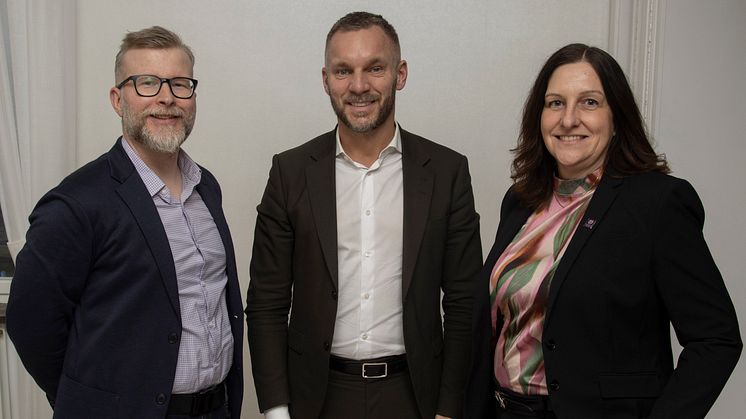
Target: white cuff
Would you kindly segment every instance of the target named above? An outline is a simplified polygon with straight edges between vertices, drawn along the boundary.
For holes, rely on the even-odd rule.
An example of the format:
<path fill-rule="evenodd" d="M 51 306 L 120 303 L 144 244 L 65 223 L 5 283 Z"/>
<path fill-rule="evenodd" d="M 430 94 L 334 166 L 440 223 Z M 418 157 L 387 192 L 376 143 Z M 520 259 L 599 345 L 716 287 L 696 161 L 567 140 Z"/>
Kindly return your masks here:
<path fill-rule="evenodd" d="M 280 405 L 269 409 L 265 410 L 264 415 L 266 419 L 291 419 L 289 411 L 288 405 Z"/>

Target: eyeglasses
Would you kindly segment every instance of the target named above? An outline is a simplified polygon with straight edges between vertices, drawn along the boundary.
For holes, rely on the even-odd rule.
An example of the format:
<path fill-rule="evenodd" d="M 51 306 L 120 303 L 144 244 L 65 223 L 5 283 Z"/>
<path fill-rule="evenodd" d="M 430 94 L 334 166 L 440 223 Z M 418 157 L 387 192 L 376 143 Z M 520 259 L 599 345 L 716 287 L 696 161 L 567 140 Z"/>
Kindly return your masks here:
<path fill-rule="evenodd" d="M 192 97 L 196 88 L 198 81 L 195 79 L 185 77 L 163 78 L 153 75 L 133 75 L 128 77 L 115 87 L 121 89 L 128 81 L 132 80 L 137 94 L 143 97 L 152 97 L 158 95 L 163 83 L 167 83 L 174 97 L 182 99 L 188 99 Z"/>

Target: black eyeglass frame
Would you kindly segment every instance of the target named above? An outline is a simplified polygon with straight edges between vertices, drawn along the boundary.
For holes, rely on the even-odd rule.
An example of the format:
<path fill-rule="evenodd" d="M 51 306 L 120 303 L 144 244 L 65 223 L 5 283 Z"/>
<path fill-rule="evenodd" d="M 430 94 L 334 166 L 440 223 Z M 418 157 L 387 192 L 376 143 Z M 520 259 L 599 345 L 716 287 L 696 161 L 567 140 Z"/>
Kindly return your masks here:
<path fill-rule="evenodd" d="M 158 95 L 164 83 L 168 84 L 171 94 L 175 97 L 181 99 L 188 99 L 192 98 L 197 88 L 198 80 L 187 77 L 183 77 L 163 78 L 155 75 L 145 74 L 138 75 L 133 75 L 126 78 L 116 86 L 117 89 L 121 89 L 125 84 L 131 80 L 133 82 L 133 86 L 137 94 L 142 97 L 153 97 Z M 140 77 L 152 77 L 161 80 L 157 91 L 151 95 L 145 95 L 139 92 L 136 81 Z M 179 80 L 177 79 L 186 80 L 190 80 L 192 84 L 191 95 L 184 97 L 175 94 L 172 84 L 171 85 L 172 80 Z"/>

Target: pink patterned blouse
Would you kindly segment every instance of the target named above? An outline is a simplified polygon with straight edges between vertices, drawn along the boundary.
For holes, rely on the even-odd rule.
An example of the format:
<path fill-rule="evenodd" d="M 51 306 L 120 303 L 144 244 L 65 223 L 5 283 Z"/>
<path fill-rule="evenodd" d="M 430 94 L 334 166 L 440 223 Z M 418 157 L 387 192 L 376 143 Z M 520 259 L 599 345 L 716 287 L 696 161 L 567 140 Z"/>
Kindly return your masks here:
<path fill-rule="evenodd" d="M 583 179 L 571 180 L 562 180 L 555 178 L 553 197 L 548 207 L 533 213 L 499 258 L 492 271 L 490 282 L 490 295 L 493 332 L 498 337 L 494 355 L 495 376 L 500 386 L 523 394 L 548 395 L 545 376 L 544 361 L 541 343 L 546 306 L 550 284 L 557 266 L 586 209 L 603 172 L 600 168 Z M 497 321 L 502 316 L 502 330 L 496 331 Z"/>

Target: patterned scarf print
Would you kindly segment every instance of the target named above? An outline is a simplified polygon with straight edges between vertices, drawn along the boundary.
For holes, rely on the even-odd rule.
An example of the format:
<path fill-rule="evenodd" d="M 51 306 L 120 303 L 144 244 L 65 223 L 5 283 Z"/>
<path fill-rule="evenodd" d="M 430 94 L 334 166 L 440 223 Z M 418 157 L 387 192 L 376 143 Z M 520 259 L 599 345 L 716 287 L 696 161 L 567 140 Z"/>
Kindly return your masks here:
<path fill-rule="evenodd" d="M 495 376 L 500 386 L 524 394 L 548 395 L 546 383 L 542 345 L 542 335 L 549 288 L 556 268 L 588 205 L 602 174 L 600 168 L 584 178 L 573 180 L 554 179 L 554 193 L 548 208 L 533 213 L 497 261 L 492 271 L 490 283 L 490 294 L 493 336 L 497 336 L 496 326 L 498 318 L 502 316 L 503 322 L 494 353 Z"/>

